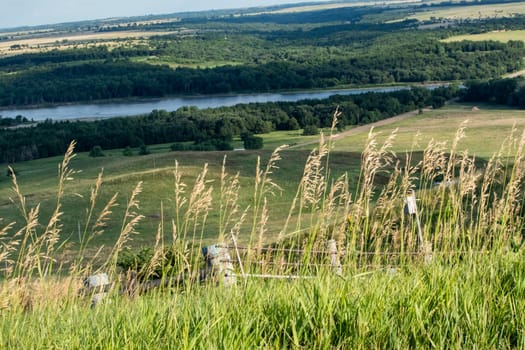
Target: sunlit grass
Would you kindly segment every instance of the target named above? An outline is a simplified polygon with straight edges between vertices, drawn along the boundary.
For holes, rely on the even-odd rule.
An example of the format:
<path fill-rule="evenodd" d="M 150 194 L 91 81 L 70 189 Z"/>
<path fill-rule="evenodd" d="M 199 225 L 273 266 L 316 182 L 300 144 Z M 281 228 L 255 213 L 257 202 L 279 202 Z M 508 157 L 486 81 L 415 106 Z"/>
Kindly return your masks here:
<path fill-rule="evenodd" d="M 86 154 L 75 156 L 72 144 L 55 175 L 55 194 L 40 202 L 23 192 L 26 186 L 38 192 L 21 168 L 11 183 L 13 202 L 19 208 L 22 227 L 16 227 L 6 215 L 0 233 L 0 319 L 0 347 L 8 349 L 89 348 L 172 348 L 176 349 L 217 348 L 517 348 L 525 347 L 525 244 L 523 240 L 525 127 L 494 131 L 500 142 L 492 157 L 481 163 L 461 146 L 469 132 L 463 120 L 448 141 L 429 140 L 425 146 L 400 158 L 396 154 L 398 135 L 401 129 L 441 120 L 436 110 L 431 120 L 423 114 L 402 122 L 386 136 L 370 131 L 360 153 L 332 151 L 332 138 L 320 136 L 317 146 L 310 152 L 278 148 L 272 152 L 229 152 L 225 159 L 222 152 L 158 152 L 142 157 L 132 157 L 132 172 L 116 154 L 95 161 L 109 168 L 92 179 L 89 191 L 80 187 L 96 172 Z M 157 200 L 156 228 L 149 237 L 155 253 L 141 270 L 146 278 L 184 282 L 158 284 L 159 288 L 141 295 L 132 271 L 119 271 L 117 263 L 125 247 L 133 246 L 131 239 L 147 234 L 140 225 L 154 205 Z M 233 243 L 234 258 L 219 263 L 235 264 L 237 282 L 227 287 L 219 281 L 228 276 L 217 273 L 202 284 L 193 279 L 205 263 L 199 249 L 213 236 L 214 242 Z M 106 298 L 90 309 L 90 295 L 81 294 L 81 279 L 94 271 L 107 271 L 113 284 Z M 92 261 L 94 251 L 87 249 L 88 243 L 100 243 L 96 238 L 110 233 L 115 240 Z M 330 256 L 323 255 L 328 239 L 335 241 L 342 272 L 336 275 Z M 79 228 L 77 249 L 69 245 L 75 241 L 67 224 L 70 216 L 87 219 Z M 403 212 L 403 203 L 408 193 L 414 193 L 418 200 L 418 216 Z M 163 249 L 170 248 L 176 259 L 171 268 L 154 275 L 154 266 L 164 266 Z M 494 128 L 488 111 L 476 120 L 475 126 Z M 451 106 L 442 113 L 448 129 L 454 127 Z M 262 272 L 281 279 L 255 279 L 249 274 Z M 468 112 L 467 106 L 456 107 L 457 117 Z M 490 114 L 510 116 L 505 111 L 493 109 Z M 43 167 L 54 159 L 33 162 Z M 237 237 L 245 249 L 238 254 Z M 421 233 L 414 221 L 421 219 Z M 251 176 L 243 173 L 251 167 Z"/>
<path fill-rule="evenodd" d="M 484 104 L 452 104 L 436 110 L 426 110 L 421 114 L 391 125 L 376 127 L 374 131 L 380 133 L 377 140 L 384 140 L 392 130 L 397 129 L 396 143 L 392 146 L 395 152 L 402 152 L 423 150 L 431 139 L 450 142 L 459 126 L 466 122 L 466 136 L 459 145 L 459 150 L 466 150 L 480 158 L 489 158 L 497 151 L 501 144 L 502 139 L 508 135 L 514 126 L 519 129 L 525 127 L 524 111 L 502 107 L 496 107 Z M 335 142 L 335 150 L 360 152 L 366 139 L 366 134 L 362 132 Z M 414 138 L 418 141 L 414 146 Z"/>

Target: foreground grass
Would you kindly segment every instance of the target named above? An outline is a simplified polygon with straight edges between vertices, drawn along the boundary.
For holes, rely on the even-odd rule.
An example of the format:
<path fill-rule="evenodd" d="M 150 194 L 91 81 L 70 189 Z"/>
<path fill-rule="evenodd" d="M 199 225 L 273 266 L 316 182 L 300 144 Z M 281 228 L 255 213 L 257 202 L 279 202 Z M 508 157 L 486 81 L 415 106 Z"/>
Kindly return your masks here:
<path fill-rule="evenodd" d="M 346 280 L 327 274 L 312 280 L 290 281 L 272 281 L 250 280 L 245 284 L 229 288 L 210 286 L 197 286 L 149 294 L 132 299 L 114 296 L 93 310 L 80 300 L 47 300 L 29 310 L 18 307 L 1 310 L 0 345 L 3 349 L 150 349 L 154 348 L 181 349 L 321 348 L 370 349 L 444 348 L 453 349 L 476 348 L 523 348 L 525 344 L 525 260 L 522 252 L 503 255 L 472 256 L 456 265 L 437 260 L 426 266 L 413 265 L 395 271 L 376 271 L 361 277 L 353 277 L 351 272 L 345 275 Z"/>
<path fill-rule="evenodd" d="M 461 145 L 467 134 L 464 123 L 459 124 L 450 145 L 432 138 L 422 152 L 414 152 L 419 146 L 412 140 L 412 152 L 399 159 L 395 153 L 396 132 L 385 137 L 370 131 L 357 165 L 348 165 L 348 152 L 333 151 L 332 137 L 320 137 L 318 147 L 308 154 L 302 171 L 298 171 L 298 153 L 278 147 L 262 164 L 261 153 L 243 153 L 231 163 L 233 169 L 247 165 L 246 159 L 256 159 L 251 193 L 245 193 L 240 172 L 232 173 L 225 163 L 211 172 L 217 161 L 211 153 L 202 154 L 210 163 L 188 178 L 178 161 L 171 167 L 111 176 L 106 180 L 100 174 L 86 197 L 85 223 L 79 231 L 79 244 L 66 264 L 61 255 L 71 242 L 65 224 L 71 206 L 65 184 L 75 181 L 73 143 L 65 155 L 58 172 L 58 189 L 54 202 L 30 204 L 13 175 L 13 196 L 23 218 L 21 229 L 6 221 L 0 232 L 0 347 L 9 349 L 28 348 L 186 349 L 197 348 L 516 348 L 525 347 L 525 245 L 524 238 L 525 133 L 513 127 L 490 158 L 482 163 Z M 171 225 L 164 225 L 162 204 L 151 256 L 144 258 L 141 267 L 131 264 L 122 272 L 119 261 L 132 238 L 139 234 L 139 223 L 147 217 L 140 199 L 146 188 L 147 181 L 159 182 L 169 176 L 172 210 Z M 108 296 L 91 310 L 90 295 L 79 297 L 82 278 L 99 271 L 106 272 L 114 283 Z M 299 175 L 296 191 L 288 190 L 289 207 L 274 205 L 281 212 L 278 233 L 273 233 L 270 201 L 281 189 L 274 179 L 282 161 L 283 179 Z M 218 267 L 208 269 L 206 283 L 200 283 L 204 261 L 201 250 L 209 231 L 230 250 L 230 256 L 217 256 Z M 87 245 L 116 226 L 117 241 L 95 261 Z M 115 196 L 97 207 L 100 193 L 127 181 L 137 182 L 121 205 Z M 359 173 L 332 174 L 331 165 L 359 168 Z M 221 264 L 235 264 L 236 283 L 231 283 L 230 266 L 222 269 Z M 140 294 L 157 277 L 156 290 Z M 493 120 L 480 117 L 477 122 L 493 126 Z M 275 277 L 268 280 L 254 279 L 255 274 Z M 422 126 L 432 122 L 419 115 Z M 51 211 L 50 218 L 42 217 L 42 210 Z M 413 199 L 414 204 L 406 210 L 402 208 Z M 112 216 L 119 203 L 119 217 Z M 332 133 L 338 120 L 335 112 Z M 208 250 L 207 257 L 213 256 L 213 248 Z M 141 280 L 149 282 L 137 288 Z"/>

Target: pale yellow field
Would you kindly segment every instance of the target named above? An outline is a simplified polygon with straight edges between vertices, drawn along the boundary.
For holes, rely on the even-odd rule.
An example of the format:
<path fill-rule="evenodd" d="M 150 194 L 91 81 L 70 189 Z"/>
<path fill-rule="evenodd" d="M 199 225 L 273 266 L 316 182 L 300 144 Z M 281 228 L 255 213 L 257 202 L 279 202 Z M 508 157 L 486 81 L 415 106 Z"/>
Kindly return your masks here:
<path fill-rule="evenodd" d="M 115 25 L 111 25 L 103 26 L 103 28 L 119 28 L 123 27 L 123 28 L 127 27 L 131 25 L 142 25 L 163 24 L 176 22 L 180 22 L 180 18 L 176 17 L 172 18 L 157 19 L 149 20 L 137 21 L 123 22 Z"/>
<path fill-rule="evenodd" d="M 453 42 L 465 40 L 475 41 L 494 40 L 494 41 L 507 42 L 510 40 L 517 41 L 525 41 L 525 30 L 514 30 L 510 31 L 494 31 L 485 33 L 468 35 L 453 36 L 442 41 L 447 42 Z"/>
<path fill-rule="evenodd" d="M 262 12 L 250 13 L 250 15 L 255 15 L 271 13 L 274 14 L 293 13 L 315 11 L 335 9 L 341 8 L 354 7 L 364 6 L 379 5 L 394 4 L 411 3 L 419 3 L 423 0 L 392 0 L 390 1 L 385 1 L 363 2 L 339 3 L 334 4 L 308 5 L 289 8 L 273 11 Z"/>
<path fill-rule="evenodd" d="M 97 32 L 74 34 L 68 34 L 52 35 L 44 37 L 16 40 L 0 41 L 0 56 L 17 54 L 40 51 L 51 48 L 64 48 L 81 44 L 100 42 L 109 42 L 117 40 L 148 38 L 152 36 L 179 33 L 176 31 L 116 31 L 112 32 Z M 19 48 L 13 49 L 14 46 L 19 46 Z"/>
<path fill-rule="evenodd" d="M 468 19 L 493 18 L 500 17 L 510 17 L 517 14 L 525 14 L 525 2 L 521 2 L 517 3 L 500 4 L 480 5 L 476 5 L 460 7 L 454 7 L 430 10 L 423 12 L 418 12 L 408 17 L 410 19 L 416 19 L 420 21 L 426 21 L 432 19 L 430 18 L 451 20 Z"/>

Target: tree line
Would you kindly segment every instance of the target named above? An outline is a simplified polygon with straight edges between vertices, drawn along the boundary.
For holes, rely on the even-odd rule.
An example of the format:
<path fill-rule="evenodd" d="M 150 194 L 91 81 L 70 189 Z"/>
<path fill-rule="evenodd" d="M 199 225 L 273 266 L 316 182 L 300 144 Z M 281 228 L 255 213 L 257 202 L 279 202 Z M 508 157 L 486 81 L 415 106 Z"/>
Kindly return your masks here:
<path fill-rule="evenodd" d="M 415 22 L 373 23 L 363 22 L 358 8 L 325 12 L 331 21 L 320 15 L 317 20 L 310 14 L 293 15 L 309 17 L 300 23 L 293 22 L 290 15 L 245 16 L 238 18 L 195 19 L 195 22 L 156 24 L 164 27 L 155 29 L 180 31 L 185 25 L 191 31 L 191 35 L 177 34 L 153 37 L 139 44 L 124 42 L 118 47 L 102 46 L 17 55 L 0 59 L 0 106 L 32 105 L 129 98 L 160 97 L 169 95 L 231 93 L 297 89 L 327 88 L 355 84 L 379 84 L 463 80 L 498 77 L 522 67 L 525 46 L 520 40 L 501 43 L 493 41 L 444 43 L 441 39 L 458 34 L 473 33 L 481 30 L 516 29 L 525 27 L 524 17 L 481 21 L 432 30 L 414 30 Z M 354 11 L 359 21 L 350 20 Z"/>
<path fill-rule="evenodd" d="M 66 65 L 39 71 L 30 70 L 2 78 L 0 82 L 0 106 L 29 105 L 48 103 L 61 103 L 135 97 L 157 97 L 179 94 L 203 94 L 321 88 L 350 84 L 380 84 L 402 82 L 447 81 L 461 79 L 475 79 L 481 77 L 494 77 L 518 69 L 525 54 L 523 43 L 511 42 L 507 44 L 493 43 L 475 43 L 469 42 L 448 44 L 422 41 L 412 45 L 385 52 L 382 56 L 375 54 L 347 60 L 332 59 L 327 62 L 299 63 L 283 61 L 258 65 L 226 66 L 204 69 L 177 68 L 173 70 L 167 66 L 157 66 L 120 60 Z"/>
<path fill-rule="evenodd" d="M 461 95 L 462 99 L 467 102 L 481 102 L 499 104 L 521 108 L 525 108 L 525 82 L 524 78 L 518 77 L 519 78 L 507 79 L 497 79 L 483 80 L 469 81 L 465 83 L 466 88 Z"/>
<path fill-rule="evenodd" d="M 155 110 L 146 115 L 134 117 L 123 117 L 92 121 L 57 121 L 47 120 L 30 127 L 0 130 L 0 161 L 9 163 L 63 154 L 71 140 L 77 140 L 77 151 L 91 151 L 95 145 L 105 149 L 132 147 L 152 144 L 189 142 L 197 147 L 191 149 L 230 149 L 233 138 L 240 136 L 257 145 L 259 141 L 250 137 L 254 134 L 262 134 L 277 130 L 295 130 L 309 126 L 322 127 L 330 127 L 333 113 L 337 107 L 341 112 L 338 127 L 342 129 L 349 125 L 364 124 L 384 119 L 394 115 L 429 105 L 439 107 L 448 99 L 457 94 L 457 87 L 440 87 L 432 90 L 421 88 L 385 93 L 369 93 L 358 95 L 336 95 L 324 100 L 305 100 L 297 102 L 257 103 L 242 104 L 231 107 L 200 109 L 193 107 L 184 107 L 175 111 Z M 174 150 L 182 148 L 174 146 Z"/>

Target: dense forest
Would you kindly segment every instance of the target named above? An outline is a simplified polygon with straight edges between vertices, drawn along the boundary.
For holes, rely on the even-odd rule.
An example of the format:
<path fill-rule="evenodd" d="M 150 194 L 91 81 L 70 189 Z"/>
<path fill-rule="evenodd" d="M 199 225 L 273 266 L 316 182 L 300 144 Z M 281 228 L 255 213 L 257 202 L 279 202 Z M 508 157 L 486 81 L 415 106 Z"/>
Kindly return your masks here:
<path fill-rule="evenodd" d="M 195 107 L 185 107 L 172 112 L 161 110 L 155 110 L 144 116 L 116 118 L 94 121 L 68 121 L 54 122 L 50 120 L 28 127 L 0 130 L 0 162 L 13 162 L 63 154 L 71 140 L 76 139 L 78 151 L 87 151 L 96 146 L 105 149 L 136 147 L 149 144 L 191 142 L 198 147 L 191 148 L 204 150 L 217 149 L 231 149 L 232 138 L 247 134 L 261 134 L 276 130 L 293 130 L 310 127 L 330 127 L 333 113 L 337 107 L 341 112 L 338 127 L 342 129 L 348 125 L 356 125 L 377 121 L 401 113 L 430 105 L 441 107 L 444 102 L 457 94 L 458 89 L 452 86 L 433 89 L 416 88 L 387 93 L 370 93 L 348 96 L 336 95 L 324 100 L 305 100 L 297 102 L 262 103 L 242 104 L 231 107 L 224 107 L 212 109 L 199 109 Z M 174 145 L 173 149 L 183 149 L 182 145 Z"/>
<path fill-rule="evenodd" d="M 521 108 L 525 108 L 525 82 L 523 78 L 515 78 L 513 79 L 495 79 L 470 81 L 465 84 L 466 88 L 462 93 L 462 100 L 469 102 L 483 102 L 497 104 L 507 105 Z"/>
<path fill-rule="evenodd" d="M 35 53 L 15 54 L 0 58 L 0 106 L 27 106 L 150 97 L 328 88 L 375 84 L 417 83 L 433 81 L 466 82 L 462 97 L 465 101 L 486 101 L 524 107 L 525 91 L 519 79 L 501 80 L 500 76 L 522 68 L 525 46 L 522 41 L 474 41 L 444 42 L 446 38 L 460 34 L 472 34 L 490 31 L 525 29 L 525 16 L 516 15 L 506 18 L 448 21 L 443 25 L 438 18 L 428 26 L 405 16 L 417 10 L 417 5 L 361 6 L 307 12 L 245 14 L 241 12 L 218 11 L 200 15 L 183 13 L 177 21 L 141 22 L 126 26 L 110 21 L 97 27 L 89 21 L 89 31 L 99 32 L 137 30 L 144 32 L 154 31 L 156 35 L 135 40 L 121 39 L 80 47 L 68 47 Z M 30 121 L 0 119 L 4 128 L 0 132 L 0 162 L 12 162 L 62 154 L 71 140 L 77 139 L 79 151 L 143 146 L 160 143 L 174 143 L 173 149 L 230 149 L 233 137 L 242 136 L 252 148 L 261 147 L 260 140 L 249 136 L 277 130 L 305 129 L 307 133 L 328 125 L 336 106 L 342 111 L 339 127 L 368 123 L 429 105 L 439 107 L 448 99 L 460 93 L 455 87 L 431 90 L 415 89 L 383 94 L 372 93 L 354 96 L 334 96 L 325 100 L 308 100 L 292 103 L 249 104 L 205 110 L 189 107 L 173 111 L 156 110 L 145 116 L 85 122 L 75 121 L 54 122 L 50 120 L 30 126 L 15 127 Z M 421 7 L 457 6 L 451 3 L 426 4 Z"/>
<path fill-rule="evenodd" d="M 515 29 L 525 28 L 524 17 L 493 19 L 469 23 L 461 23 L 447 28 L 419 29 L 413 20 L 379 23 L 366 21 L 365 16 L 380 9 L 360 7 L 293 14 L 206 18 L 188 18 L 176 23 L 162 24 L 140 27 L 144 31 L 153 30 L 177 31 L 178 33 L 152 37 L 145 42 L 122 42 L 118 44 L 17 55 L 0 59 L 0 106 L 32 105 L 140 97 L 156 97 L 185 94 L 205 94 L 323 88 L 354 85 L 446 81 L 495 78 L 522 67 L 525 48 L 522 41 L 497 42 L 493 41 L 446 43 L 440 40 L 452 35 L 500 28 Z"/>

